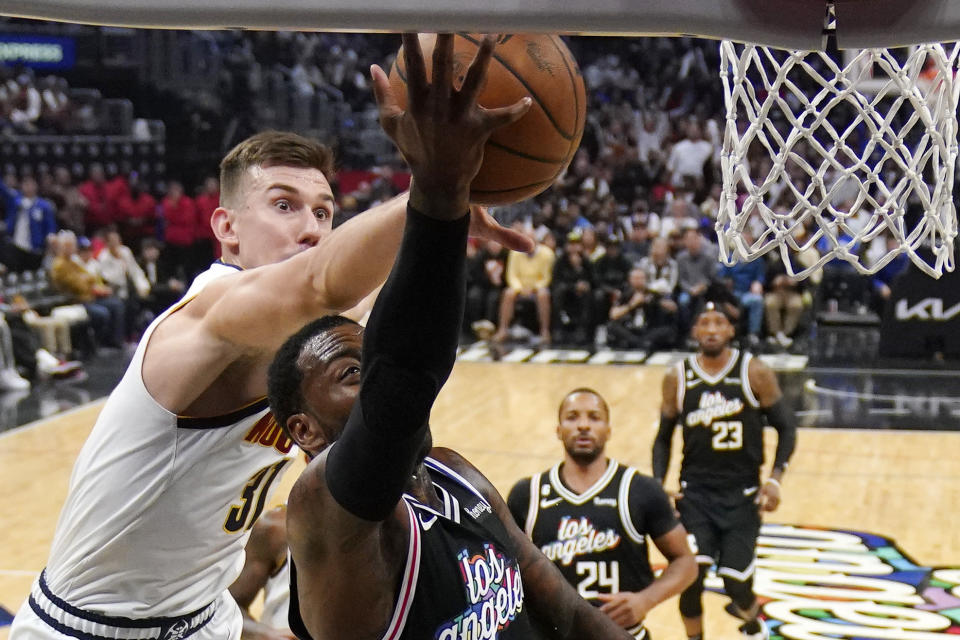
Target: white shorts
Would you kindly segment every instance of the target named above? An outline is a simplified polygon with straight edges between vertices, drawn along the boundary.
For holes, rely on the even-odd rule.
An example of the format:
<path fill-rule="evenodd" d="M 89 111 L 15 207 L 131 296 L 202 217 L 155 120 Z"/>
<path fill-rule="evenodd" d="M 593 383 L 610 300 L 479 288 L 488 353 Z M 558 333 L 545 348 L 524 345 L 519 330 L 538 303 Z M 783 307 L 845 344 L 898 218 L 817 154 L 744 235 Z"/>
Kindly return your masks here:
<path fill-rule="evenodd" d="M 243 621 L 240 609 L 228 592 L 223 592 L 216 601 L 216 609 L 208 622 L 192 632 L 180 633 L 171 628 L 163 639 L 158 637 L 155 629 L 112 628 L 105 625 L 96 625 L 95 634 L 73 631 L 68 635 L 57 630 L 41 619 L 31 606 L 29 597 L 23 604 L 15 616 L 9 635 L 9 640 L 101 640 L 105 638 L 120 640 L 208 640 L 240 640 Z"/>

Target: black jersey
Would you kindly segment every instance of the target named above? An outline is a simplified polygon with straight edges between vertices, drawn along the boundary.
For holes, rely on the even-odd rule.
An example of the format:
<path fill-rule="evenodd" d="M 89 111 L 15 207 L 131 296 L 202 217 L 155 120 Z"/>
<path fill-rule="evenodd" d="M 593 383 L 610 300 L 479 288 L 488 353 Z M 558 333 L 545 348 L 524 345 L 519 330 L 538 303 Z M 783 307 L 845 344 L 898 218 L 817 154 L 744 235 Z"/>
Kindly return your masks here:
<path fill-rule="evenodd" d="M 641 591 L 655 579 L 649 563 L 646 535 L 656 538 L 672 530 L 678 523 L 666 494 L 656 481 L 610 459 L 604 473 L 593 486 L 581 494 L 576 494 L 561 482 L 559 464 L 544 472 L 518 482 L 511 491 L 508 502 L 514 518 L 546 556 L 554 562 L 569 583 L 576 587 L 582 597 L 599 606 L 598 594 Z M 640 638 L 641 625 L 629 631 Z"/>
<path fill-rule="evenodd" d="M 729 363 L 716 375 L 708 375 L 698 363 L 697 356 L 693 355 L 678 364 L 677 406 L 681 409 L 679 420 L 682 426 L 683 440 L 683 456 L 680 474 L 681 483 L 691 486 L 715 489 L 756 487 L 759 482 L 760 470 L 763 463 L 763 433 L 764 423 L 758 402 L 750 386 L 748 370 L 752 355 L 732 348 Z"/>
<path fill-rule="evenodd" d="M 534 637 L 524 604 L 523 586 L 515 552 L 505 527 L 482 494 L 454 470 L 430 457 L 425 462 L 437 493 L 444 506 L 439 511 L 421 503 L 407 493 L 402 496 L 410 521 L 410 536 L 406 565 L 401 578 L 393 616 L 382 640 L 460 640 L 465 637 L 480 640 L 525 640 Z M 299 616 L 300 607 L 296 592 L 296 576 L 292 573 L 290 616 L 291 627 L 302 640 L 311 640 Z"/>

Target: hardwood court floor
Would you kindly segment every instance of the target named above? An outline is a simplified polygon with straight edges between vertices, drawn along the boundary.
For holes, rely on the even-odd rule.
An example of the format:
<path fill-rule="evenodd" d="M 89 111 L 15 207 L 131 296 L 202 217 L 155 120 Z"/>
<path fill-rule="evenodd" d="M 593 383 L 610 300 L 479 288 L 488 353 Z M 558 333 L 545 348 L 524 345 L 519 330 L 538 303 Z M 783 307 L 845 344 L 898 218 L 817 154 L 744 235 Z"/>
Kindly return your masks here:
<path fill-rule="evenodd" d="M 895 539 L 915 560 L 928 565 L 960 565 L 956 533 L 960 528 L 960 433 L 802 429 L 793 463 L 784 484 L 784 505 L 766 521 L 872 532 Z M 611 403 L 613 434 L 607 453 L 649 473 L 651 444 L 658 412 L 662 367 L 469 363 L 460 362 L 438 401 L 432 419 L 435 443 L 459 450 L 483 471 L 505 495 L 515 480 L 551 466 L 562 451 L 554 433 L 557 406 L 564 393 L 577 386 L 593 386 Z M 0 485 L 6 488 L 7 505 L 0 529 L 0 603 L 13 612 L 20 606 L 36 573 L 42 568 L 75 457 L 101 406 L 96 404 L 0 437 Z M 737 638 L 736 623 L 720 610 L 726 600 L 709 593 L 706 597 L 707 632 L 711 640 Z M 684 638 L 674 602 L 667 602 L 648 616 L 648 625 L 655 639 Z M 672 472 L 677 473 L 679 441 L 675 438 Z M 296 472 L 288 473 L 277 496 L 281 498 Z M 767 457 L 771 460 L 775 437 L 770 432 Z M 2 628 L 0 640 L 7 638 L 7 628 Z"/>

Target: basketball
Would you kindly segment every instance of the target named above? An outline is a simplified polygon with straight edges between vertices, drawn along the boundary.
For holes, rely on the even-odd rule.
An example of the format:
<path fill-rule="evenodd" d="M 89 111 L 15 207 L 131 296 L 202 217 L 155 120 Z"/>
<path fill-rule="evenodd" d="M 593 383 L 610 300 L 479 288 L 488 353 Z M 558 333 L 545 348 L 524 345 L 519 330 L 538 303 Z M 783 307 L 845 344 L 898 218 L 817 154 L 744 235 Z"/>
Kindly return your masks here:
<path fill-rule="evenodd" d="M 472 184 L 471 200 L 477 204 L 504 205 L 527 199 L 547 189 L 569 164 L 579 145 L 585 124 L 586 100 L 584 84 L 578 65 L 562 40 L 555 34 L 499 35 L 478 101 L 481 106 L 491 108 L 508 106 L 529 95 L 533 102 L 529 110 L 519 121 L 494 131 L 485 147 L 483 164 Z M 457 34 L 454 39 L 454 86 L 459 88 L 482 40 L 480 34 Z M 390 84 L 402 107 L 406 109 L 407 97 L 405 64 L 402 47 L 389 74 Z M 432 70 L 431 63 L 436 35 L 419 35 L 429 80 Z"/>

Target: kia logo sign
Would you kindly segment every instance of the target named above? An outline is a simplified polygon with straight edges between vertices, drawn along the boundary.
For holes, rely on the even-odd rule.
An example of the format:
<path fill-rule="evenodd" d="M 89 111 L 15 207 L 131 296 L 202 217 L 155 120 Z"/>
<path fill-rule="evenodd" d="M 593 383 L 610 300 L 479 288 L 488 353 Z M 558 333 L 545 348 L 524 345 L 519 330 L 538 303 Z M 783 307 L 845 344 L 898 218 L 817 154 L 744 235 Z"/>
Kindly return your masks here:
<path fill-rule="evenodd" d="M 939 298 L 926 298 L 911 306 L 906 299 L 897 300 L 895 310 L 895 316 L 898 321 L 916 320 L 921 321 L 947 322 L 960 314 L 960 302 L 944 310 L 944 301 Z"/>

